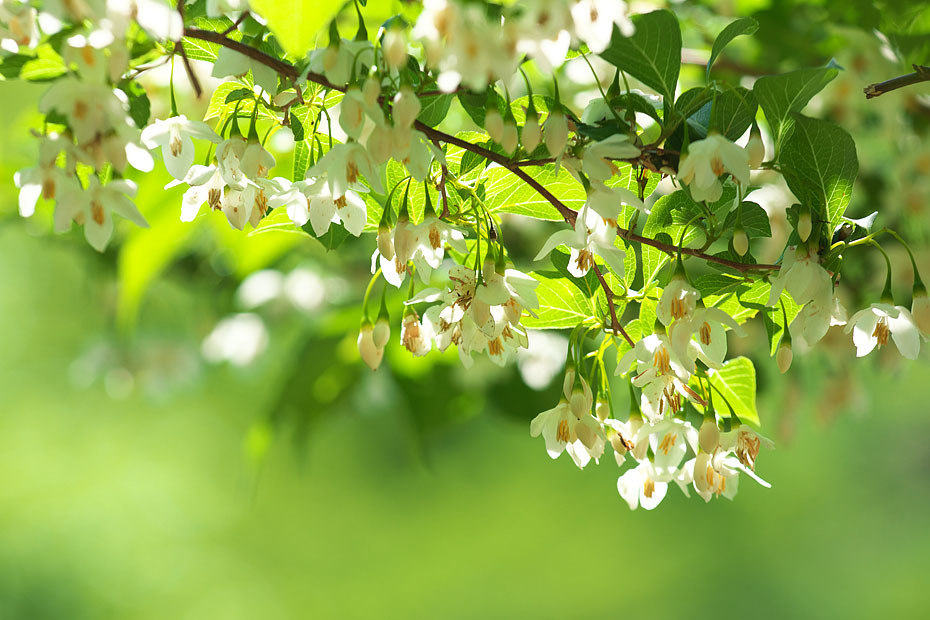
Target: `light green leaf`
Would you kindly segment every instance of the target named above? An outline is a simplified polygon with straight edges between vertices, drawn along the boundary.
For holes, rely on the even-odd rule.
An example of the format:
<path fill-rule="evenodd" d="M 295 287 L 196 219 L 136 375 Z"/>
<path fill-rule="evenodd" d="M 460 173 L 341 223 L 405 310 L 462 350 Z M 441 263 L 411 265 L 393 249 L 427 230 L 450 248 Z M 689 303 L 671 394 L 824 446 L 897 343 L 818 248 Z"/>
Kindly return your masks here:
<path fill-rule="evenodd" d="M 492 212 L 506 212 L 551 221 L 562 221 L 562 217 L 554 207 L 534 189 L 510 171 L 497 165 L 492 165 L 486 169 L 482 177 L 485 189 L 485 203 Z M 571 210 L 579 210 L 585 202 L 586 194 L 582 185 L 562 167 L 557 176 L 552 165 L 541 167 L 528 167 L 522 168 Z"/>
<path fill-rule="evenodd" d="M 752 238 L 759 237 L 771 237 L 770 221 L 768 215 L 762 207 L 754 202 L 746 201 L 741 204 L 741 213 L 740 217 L 742 225 L 748 237 Z M 738 209 L 728 212 L 723 228 L 726 230 L 733 230 L 736 224 Z"/>
<path fill-rule="evenodd" d="M 572 328 L 592 316 L 593 312 L 591 303 L 570 279 L 551 274 L 538 273 L 530 272 L 532 276 L 540 282 L 536 292 L 539 302 L 539 308 L 534 311 L 537 317 L 525 316 L 521 321 L 524 326 L 533 329 L 557 329 Z"/>
<path fill-rule="evenodd" d="M 761 77 L 755 83 L 753 89 L 756 99 L 761 106 L 775 137 L 776 151 L 778 153 L 793 124 L 792 114 L 801 112 L 813 96 L 820 92 L 839 73 L 839 66 L 832 62 L 825 67 L 804 69 L 778 75 Z"/>
<path fill-rule="evenodd" d="M 421 111 L 417 118 L 421 122 L 430 127 L 434 127 L 444 120 L 450 108 L 454 95 L 450 94 L 441 94 L 421 98 Z"/>
<path fill-rule="evenodd" d="M 728 361 L 719 369 L 712 369 L 708 370 L 713 395 L 717 412 L 723 416 L 729 410 L 738 417 L 740 421 L 758 426 L 760 422 L 756 408 L 756 374 L 752 361 L 745 357 L 739 357 Z"/>
<path fill-rule="evenodd" d="M 680 190 L 662 197 L 654 205 L 643 230 L 643 235 L 650 238 L 655 238 L 661 233 L 666 233 L 677 244 L 685 223 L 678 214 L 700 208 L 682 191 Z M 670 260 L 666 253 L 651 246 L 642 245 L 642 253 L 644 284 L 644 289 L 655 280 L 661 270 Z M 691 226 L 685 234 L 684 239 L 685 244 L 697 237 L 699 233 L 697 227 Z"/>
<path fill-rule="evenodd" d="M 754 19 L 749 17 L 745 17 L 736 20 L 727 25 L 718 35 L 712 47 L 711 54 L 707 64 L 706 78 L 709 83 L 710 79 L 710 74 L 714 63 L 716 59 L 725 47 L 737 36 L 753 34 L 758 30 L 758 22 Z"/>
<path fill-rule="evenodd" d="M 634 16 L 632 20 L 636 29 L 633 37 L 625 37 L 615 27 L 610 44 L 601 55 L 604 59 L 655 90 L 663 96 L 668 106 L 673 102 L 680 68 L 682 41 L 679 23 L 674 14 L 666 10 L 659 10 L 647 14 Z"/>
<path fill-rule="evenodd" d="M 842 128 L 827 121 L 795 115 L 795 130 L 786 141 L 777 161 L 790 189 L 799 200 L 817 211 L 831 226 L 831 231 L 839 224 L 849 203 L 853 187 L 858 171 L 858 161 L 855 144 L 851 136 Z"/>
<path fill-rule="evenodd" d="M 337 14 L 344 4 L 341 0 L 251 0 L 250 5 L 252 11 L 260 15 L 266 20 L 268 28 L 272 31 L 285 50 L 292 56 L 302 57 L 314 47 L 316 36 Z"/>

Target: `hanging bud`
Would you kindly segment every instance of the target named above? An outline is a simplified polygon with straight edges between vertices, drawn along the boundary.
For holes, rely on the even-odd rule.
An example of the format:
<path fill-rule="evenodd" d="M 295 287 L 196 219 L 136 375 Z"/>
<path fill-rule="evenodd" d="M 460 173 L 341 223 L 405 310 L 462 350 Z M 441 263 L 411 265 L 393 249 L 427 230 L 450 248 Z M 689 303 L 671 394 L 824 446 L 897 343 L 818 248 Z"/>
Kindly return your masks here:
<path fill-rule="evenodd" d="M 919 287 L 915 285 L 913 295 L 912 312 L 915 322 L 922 333 L 926 335 L 930 336 L 930 299 L 922 283 Z"/>
<path fill-rule="evenodd" d="M 389 340 L 390 338 L 390 326 L 389 319 L 383 315 L 379 315 L 378 319 L 374 326 L 373 333 L 373 341 L 376 347 L 382 350 Z"/>
<path fill-rule="evenodd" d="M 753 123 L 752 129 L 749 140 L 746 146 L 746 150 L 749 156 L 749 164 L 751 169 L 759 169 L 765 158 L 765 148 L 758 125 Z"/>
<path fill-rule="evenodd" d="M 500 143 L 503 149 L 507 154 L 511 154 L 515 151 L 519 139 L 516 125 L 512 119 L 509 118 L 504 121 L 503 126 L 501 139 Z"/>
<path fill-rule="evenodd" d="M 786 337 L 784 337 L 779 345 L 776 355 L 776 363 L 781 373 L 784 374 L 790 368 L 793 357 L 792 347 L 790 337 L 787 337 L 787 327 L 786 329 Z"/>
<path fill-rule="evenodd" d="M 366 145 L 366 149 L 375 163 L 381 164 L 390 159 L 394 148 L 394 134 L 389 126 L 376 125 L 369 136 Z"/>
<path fill-rule="evenodd" d="M 527 153 L 533 152 L 539 144 L 540 140 L 540 128 L 537 115 L 528 115 L 522 130 L 522 144 Z"/>
<path fill-rule="evenodd" d="M 357 342 L 358 350 L 363 361 L 374 371 L 380 366 L 383 356 L 383 348 L 376 345 L 374 337 L 374 327 L 370 320 L 366 318 L 362 322 Z"/>
<path fill-rule="evenodd" d="M 559 109 L 551 112 L 545 124 L 545 144 L 548 151 L 551 156 L 556 158 L 560 156 L 566 147 L 568 135 L 568 129 L 565 117 Z"/>
<path fill-rule="evenodd" d="M 395 69 L 400 69 L 405 66 L 407 57 L 407 41 L 403 30 L 399 28 L 390 28 L 383 34 L 382 49 L 385 60 L 389 66 Z"/>
<path fill-rule="evenodd" d="M 502 142 L 504 130 L 504 125 L 503 118 L 495 106 L 487 110 L 485 118 L 485 128 L 491 140 L 498 143 Z"/>
<path fill-rule="evenodd" d="M 345 132 L 349 136 L 356 139 L 360 136 L 366 119 L 365 112 L 365 101 L 361 90 L 357 87 L 353 86 L 348 89 L 340 103 L 339 112 L 339 122 L 340 126 Z"/>
<path fill-rule="evenodd" d="M 610 417 L 610 404 L 604 397 L 600 396 L 596 399 L 595 412 L 598 420 L 602 422 Z"/>
<path fill-rule="evenodd" d="M 380 223 L 377 236 L 377 247 L 380 254 L 387 260 L 393 260 L 395 254 L 391 228 L 385 223 Z"/>
<path fill-rule="evenodd" d="M 808 206 L 804 204 L 801 208 L 798 219 L 797 231 L 800 239 L 802 242 L 806 242 L 810 236 L 812 229 L 812 219 L 810 210 Z"/>
<path fill-rule="evenodd" d="M 373 76 L 369 76 L 365 81 L 362 88 L 363 98 L 366 105 L 373 107 L 378 105 L 378 98 L 381 93 L 380 80 Z"/>
<path fill-rule="evenodd" d="M 749 239 L 742 225 L 737 224 L 734 230 L 733 237 L 733 249 L 741 256 L 745 256 L 749 249 Z"/>
<path fill-rule="evenodd" d="M 713 454 L 719 443 L 720 433 L 713 412 L 705 416 L 699 432 L 699 446 L 702 451 L 706 453 Z"/>
<path fill-rule="evenodd" d="M 411 127 L 414 123 L 421 110 L 421 105 L 416 95 L 409 86 L 403 86 L 394 98 L 393 109 L 393 117 L 395 126 L 407 129 Z"/>
<path fill-rule="evenodd" d="M 576 380 L 569 399 L 570 407 L 573 414 L 579 419 L 590 413 L 593 403 L 593 395 L 590 388 L 585 380 L 576 376 Z"/>
<path fill-rule="evenodd" d="M 716 473 L 713 468 L 711 462 L 712 454 L 703 452 L 697 455 L 694 466 L 694 484 L 699 493 L 707 493 L 712 491 L 715 487 L 715 483 Z"/>

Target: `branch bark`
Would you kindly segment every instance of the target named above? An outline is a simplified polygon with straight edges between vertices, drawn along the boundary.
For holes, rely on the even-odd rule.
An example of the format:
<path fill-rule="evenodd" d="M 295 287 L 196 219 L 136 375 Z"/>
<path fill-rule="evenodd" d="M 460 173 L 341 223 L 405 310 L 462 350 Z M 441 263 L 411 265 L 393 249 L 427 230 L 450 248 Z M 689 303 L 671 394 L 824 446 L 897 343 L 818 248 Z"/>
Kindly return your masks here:
<path fill-rule="evenodd" d="M 577 215 L 575 211 L 568 207 L 528 173 L 524 169 L 529 163 L 514 161 L 504 156 L 416 121 L 415 128 L 432 140 L 454 145 L 477 154 L 507 169 L 531 187 L 552 205 L 569 225 L 573 225 Z M 185 28 L 183 36 L 211 42 L 238 52 L 273 69 L 282 75 L 294 81 L 299 77 L 296 67 L 246 44 L 233 40 L 218 32 L 189 28 Z M 774 271 L 779 269 L 779 265 L 767 264 L 749 264 L 736 262 L 707 254 L 698 250 L 683 248 L 682 253 L 710 262 L 722 265 L 740 272 L 761 271 Z M 618 231 L 625 239 L 653 247 L 673 256 L 679 251 L 678 247 L 641 236 L 630 230 L 618 227 Z M 345 86 L 334 84 L 321 74 L 310 72 L 306 76 L 307 80 L 336 91 L 345 92 Z M 604 279 L 598 274 L 606 295 L 612 298 L 612 292 Z"/>
<path fill-rule="evenodd" d="M 913 64 L 914 72 L 878 83 L 874 83 L 866 86 L 863 90 L 867 99 L 874 98 L 891 91 L 922 82 L 930 81 L 930 67 Z"/>

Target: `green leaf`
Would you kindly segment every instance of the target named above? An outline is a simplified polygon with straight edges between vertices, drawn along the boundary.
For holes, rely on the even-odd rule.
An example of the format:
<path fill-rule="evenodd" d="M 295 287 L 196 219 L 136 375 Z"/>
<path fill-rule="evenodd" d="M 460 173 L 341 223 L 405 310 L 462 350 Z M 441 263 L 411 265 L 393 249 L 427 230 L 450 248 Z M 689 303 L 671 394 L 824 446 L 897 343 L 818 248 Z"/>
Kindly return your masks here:
<path fill-rule="evenodd" d="M 724 415 L 728 408 L 740 421 L 758 426 L 760 422 L 756 408 L 756 374 L 752 361 L 745 357 L 740 357 L 727 361 L 722 368 L 708 370 L 713 395 L 717 412 Z M 725 404 L 719 401 L 725 399 Z"/>
<path fill-rule="evenodd" d="M 536 317 L 530 316 L 524 317 L 521 322 L 525 327 L 535 329 L 559 329 L 572 328 L 593 315 L 591 303 L 571 280 L 551 273 L 530 273 L 540 283 L 535 290 L 539 301 L 539 308 L 535 310 Z"/>
<path fill-rule="evenodd" d="M 649 297 L 645 297 L 640 301 L 639 323 L 643 333 L 647 335 L 653 332 L 657 315 L 657 311 L 658 299 L 654 299 Z M 661 289 L 655 289 L 657 295 L 661 295 Z"/>
<path fill-rule="evenodd" d="M 125 80 L 120 83 L 119 87 L 127 96 L 129 103 L 129 114 L 138 128 L 142 129 L 147 125 L 150 117 L 150 110 L 151 104 L 144 88 L 136 81 Z"/>
<path fill-rule="evenodd" d="M 328 250 L 333 250 L 337 248 L 349 237 L 349 233 L 343 225 L 334 223 L 331 224 L 327 232 L 317 238 L 309 222 L 308 222 L 301 228 L 307 233 L 315 238 Z"/>
<path fill-rule="evenodd" d="M 737 36 L 753 34 L 758 30 L 759 24 L 755 19 L 749 17 L 745 17 L 736 20 L 727 25 L 718 35 L 713 44 L 710 57 L 707 64 L 706 78 L 709 83 L 712 67 L 716 59 L 725 47 Z"/>
<path fill-rule="evenodd" d="M 669 236 L 674 244 L 678 243 L 685 222 L 677 223 L 676 220 L 688 220 L 683 217 L 676 217 L 676 213 L 691 213 L 700 208 L 682 191 L 680 190 L 662 197 L 653 205 L 651 213 L 643 229 L 643 236 L 655 239 L 659 234 L 663 233 Z M 651 246 L 643 245 L 642 252 L 644 289 L 657 278 L 660 270 L 670 261 L 668 254 Z M 684 240 L 685 244 L 697 237 L 698 233 L 698 227 L 691 226 L 685 235 Z"/>
<path fill-rule="evenodd" d="M 795 302 L 786 289 L 780 297 L 780 303 L 774 307 L 765 309 L 762 318 L 770 344 L 770 356 L 774 356 L 781 341 L 785 328 L 784 317 L 781 306 L 784 305 L 785 311 L 789 326 L 801 309 Z"/>
<path fill-rule="evenodd" d="M 849 202 L 858 170 L 858 161 L 855 144 L 851 136 L 842 128 L 827 121 L 796 115 L 794 130 L 786 141 L 778 159 L 781 171 L 790 189 L 801 202 L 807 204 L 829 222 L 832 230 L 839 224 Z"/>
<path fill-rule="evenodd" d="M 521 179 L 505 168 L 493 164 L 482 174 L 485 190 L 485 203 L 492 212 L 506 212 L 544 220 L 559 221 L 563 219 L 559 213 L 547 200 Z M 542 167 L 527 167 L 523 169 L 568 207 L 577 211 L 582 207 L 586 199 L 586 194 L 582 185 L 562 167 L 556 176 L 553 164 Z"/>
<path fill-rule="evenodd" d="M 251 0 L 250 9 L 264 18 L 269 28 L 288 54 L 297 57 L 304 57 L 314 46 L 317 35 L 338 13 L 344 3 L 340 0 Z"/>
<path fill-rule="evenodd" d="M 421 106 L 421 111 L 417 118 L 421 122 L 430 127 L 434 127 L 444 120 L 450 108 L 454 95 L 450 94 L 441 94 L 424 97 L 420 100 Z"/>
<path fill-rule="evenodd" d="M 224 103 L 229 104 L 244 99 L 254 97 L 254 92 L 250 89 L 242 87 L 244 88 L 237 88 L 228 93 L 224 99 Z"/>
<path fill-rule="evenodd" d="M 748 237 L 752 238 L 757 237 L 771 237 L 770 221 L 768 215 L 762 207 L 756 203 L 749 201 L 742 202 L 741 223 Z M 723 227 L 725 231 L 735 228 L 738 210 L 729 211 Z"/>
<path fill-rule="evenodd" d="M 792 114 L 800 112 L 807 104 L 813 96 L 820 92 L 826 85 L 836 77 L 840 67 L 832 61 L 825 67 L 804 69 L 777 75 L 760 77 L 754 84 L 753 91 L 757 100 L 761 106 L 775 137 L 776 153 L 780 152 L 782 143 L 789 133 L 793 123 Z"/>
<path fill-rule="evenodd" d="M 659 10 L 647 14 L 634 16 L 632 20 L 636 29 L 633 37 L 625 37 L 615 27 L 609 47 L 600 55 L 606 60 L 661 94 L 669 106 L 673 102 L 680 68 L 682 41 L 679 23 L 674 14 L 666 10 Z"/>
<path fill-rule="evenodd" d="M 34 57 L 23 54 L 11 54 L 4 57 L 0 61 L 0 76 L 6 79 L 13 79 L 19 77 L 22 70 L 26 62 L 30 61 Z"/>

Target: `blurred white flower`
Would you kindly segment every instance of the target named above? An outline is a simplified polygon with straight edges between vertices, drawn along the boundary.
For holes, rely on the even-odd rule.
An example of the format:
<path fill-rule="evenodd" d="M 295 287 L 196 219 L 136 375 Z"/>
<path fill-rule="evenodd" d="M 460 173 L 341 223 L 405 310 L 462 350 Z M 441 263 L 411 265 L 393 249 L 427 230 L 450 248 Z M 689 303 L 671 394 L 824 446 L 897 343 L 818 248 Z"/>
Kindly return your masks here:
<path fill-rule="evenodd" d="M 218 363 L 226 361 L 237 366 L 246 366 L 254 362 L 256 358 L 264 352 L 267 347 L 269 338 L 267 329 L 261 318 L 253 313 L 242 313 L 229 316 L 220 321 L 205 339 L 202 345 L 202 353 L 208 361 Z"/>

